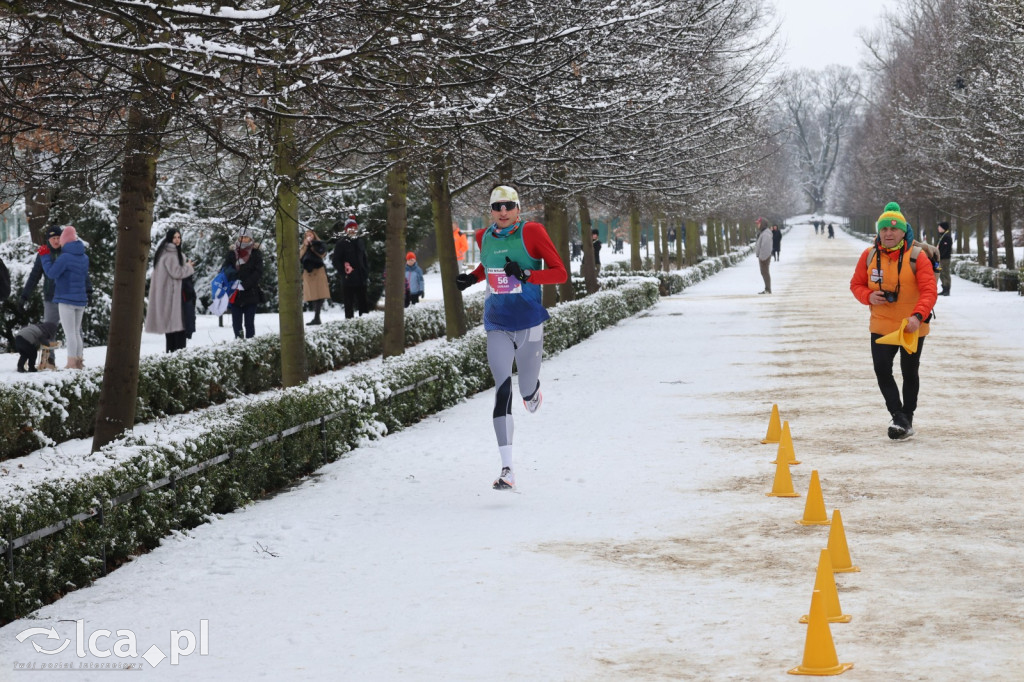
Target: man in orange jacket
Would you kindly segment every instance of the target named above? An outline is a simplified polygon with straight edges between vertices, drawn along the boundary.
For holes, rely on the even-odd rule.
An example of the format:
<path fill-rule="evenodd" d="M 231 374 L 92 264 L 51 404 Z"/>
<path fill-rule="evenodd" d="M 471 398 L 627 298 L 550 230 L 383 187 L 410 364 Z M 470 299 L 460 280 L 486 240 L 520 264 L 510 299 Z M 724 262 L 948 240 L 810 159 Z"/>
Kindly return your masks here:
<path fill-rule="evenodd" d="M 458 227 L 454 222 L 453 224 L 453 236 L 458 268 L 459 272 L 462 272 L 465 261 L 466 254 L 468 250 L 468 240 L 466 236 Z"/>
<path fill-rule="evenodd" d="M 877 236 L 874 246 L 865 250 L 861 255 L 850 283 L 851 292 L 860 302 L 870 307 L 870 323 L 871 349 L 875 376 L 892 420 L 887 432 L 890 439 L 901 440 L 914 435 L 913 420 L 920 386 L 919 367 L 924 340 L 929 331 L 929 323 L 937 294 L 932 262 L 919 246 L 914 244 L 913 233 L 896 202 L 889 202 L 876 223 Z M 905 320 L 907 334 L 918 333 L 917 350 L 912 354 L 900 345 L 877 344 L 875 340 L 900 329 Z M 892 365 L 899 351 L 903 381 L 902 399 L 893 374 Z"/>

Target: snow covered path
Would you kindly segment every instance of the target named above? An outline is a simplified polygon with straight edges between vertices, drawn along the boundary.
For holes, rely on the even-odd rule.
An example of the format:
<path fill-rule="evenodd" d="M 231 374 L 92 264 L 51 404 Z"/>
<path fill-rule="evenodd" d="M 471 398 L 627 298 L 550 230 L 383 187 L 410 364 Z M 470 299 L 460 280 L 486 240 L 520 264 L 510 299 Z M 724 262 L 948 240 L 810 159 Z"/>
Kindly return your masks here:
<path fill-rule="evenodd" d="M 895 444 L 884 436 L 888 419 L 871 370 L 866 310 L 849 295 L 848 282 L 863 243 L 841 233 L 832 241 L 798 225 L 783 238 L 781 262 L 772 265 L 774 296 L 757 296 L 761 281 L 753 257 L 560 355 L 544 360 L 542 410 L 529 416 L 515 400 L 518 495 L 488 489 L 498 469 L 489 391 L 400 433 L 358 449 L 291 490 L 167 540 L 161 547 L 35 614 L 0 629 L 0 680 L 68 679 L 68 675 L 18 671 L 17 664 L 67 663 L 74 666 L 135 662 L 153 679 L 245 680 L 787 680 L 786 670 L 801 663 L 811 589 L 828 528 L 799 526 L 811 470 L 819 470 L 826 506 L 841 509 L 853 561 L 863 572 L 836 575 L 843 610 L 853 622 L 830 626 L 840 660 L 856 663 L 845 680 L 1019 680 L 1024 659 L 1024 595 L 1019 578 L 1023 554 L 1024 298 L 955 279 L 924 349 L 917 437 Z M 101 629 L 133 631 L 140 656 L 153 645 L 166 654 L 208 625 L 207 649 L 159 663 L 75 653 L 75 620 L 87 636 Z M 761 444 L 773 402 L 790 426 L 799 464 L 791 468 L 798 499 L 770 498 L 776 447 Z M 29 642 L 56 649 L 59 639 L 15 638 L 28 627 L 51 628 L 73 643 L 58 655 L 38 654 Z M 114 650 L 116 634 L 96 639 L 98 649 Z M 107 679 L 106 672 L 79 671 L 74 679 Z"/>

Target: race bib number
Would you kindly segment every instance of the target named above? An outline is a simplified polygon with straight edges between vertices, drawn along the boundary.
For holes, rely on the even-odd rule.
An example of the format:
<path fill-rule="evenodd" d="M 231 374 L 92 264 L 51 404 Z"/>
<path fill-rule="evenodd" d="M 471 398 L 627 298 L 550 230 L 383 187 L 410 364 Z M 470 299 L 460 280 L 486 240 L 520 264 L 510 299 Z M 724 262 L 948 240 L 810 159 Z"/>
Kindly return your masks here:
<path fill-rule="evenodd" d="M 870 274 L 870 281 L 878 283 L 882 282 L 883 278 L 882 271 L 878 270 L 879 269 L 872 268 Z"/>
<path fill-rule="evenodd" d="M 522 292 L 522 283 L 516 278 L 506 274 L 502 268 L 492 268 L 487 270 L 487 277 L 488 285 L 493 294 L 514 294 Z"/>

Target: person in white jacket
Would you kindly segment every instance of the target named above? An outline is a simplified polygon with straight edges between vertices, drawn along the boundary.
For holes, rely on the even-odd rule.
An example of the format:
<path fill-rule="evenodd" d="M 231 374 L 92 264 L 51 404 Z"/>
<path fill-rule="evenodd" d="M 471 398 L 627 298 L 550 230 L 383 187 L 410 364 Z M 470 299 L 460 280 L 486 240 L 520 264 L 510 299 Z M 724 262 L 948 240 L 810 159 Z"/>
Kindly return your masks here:
<path fill-rule="evenodd" d="M 772 294 L 771 288 L 770 265 L 772 256 L 773 244 L 773 240 L 772 231 L 767 221 L 763 218 L 758 218 L 757 223 L 759 231 L 755 244 L 755 254 L 758 259 L 760 267 L 760 271 L 764 282 L 764 289 L 758 294 Z"/>

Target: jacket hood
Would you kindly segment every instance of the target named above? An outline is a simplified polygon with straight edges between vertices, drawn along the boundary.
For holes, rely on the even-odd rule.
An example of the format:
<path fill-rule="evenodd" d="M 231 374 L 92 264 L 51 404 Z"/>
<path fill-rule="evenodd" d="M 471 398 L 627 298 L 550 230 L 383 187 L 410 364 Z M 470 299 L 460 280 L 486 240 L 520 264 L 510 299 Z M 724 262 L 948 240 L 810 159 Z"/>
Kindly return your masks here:
<path fill-rule="evenodd" d="M 66 243 L 61 250 L 64 253 L 80 255 L 85 253 L 85 245 L 80 239 Z"/>

